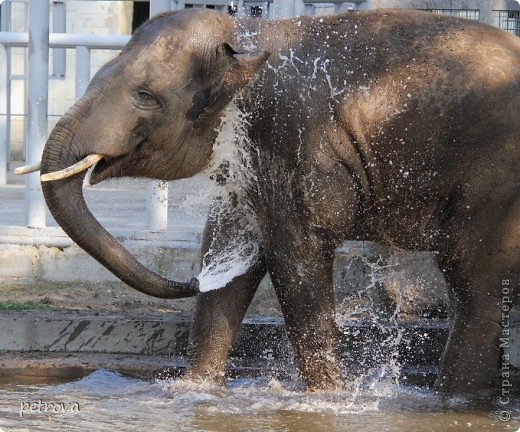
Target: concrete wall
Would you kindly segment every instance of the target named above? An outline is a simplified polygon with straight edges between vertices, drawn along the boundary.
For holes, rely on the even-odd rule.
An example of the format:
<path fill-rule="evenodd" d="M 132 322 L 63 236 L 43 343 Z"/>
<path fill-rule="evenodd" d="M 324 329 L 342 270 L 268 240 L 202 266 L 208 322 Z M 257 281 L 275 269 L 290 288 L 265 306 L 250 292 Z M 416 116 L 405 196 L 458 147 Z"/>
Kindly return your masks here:
<path fill-rule="evenodd" d="M 337 252 L 334 270 L 334 279 L 338 313 L 343 315 L 370 310 L 384 316 L 391 316 L 396 313 L 403 318 L 422 316 L 445 316 L 447 312 L 447 285 L 431 254 L 395 250 L 370 242 L 345 242 Z M 119 282 L 116 277 L 75 245 L 0 244 L 0 286 L 3 282 L 29 285 L 42 282 L 66 284 L 110 282 Z M 161 248 L 154 242 L 128 240 L 122 242 L 138 260 L 151 269 L 169 278 L 180 280 L 186 280 L 198 274 L 200 267 L 200 254 L 199 245 L 192 241 L 178 242 Z M 257 297 L 254 310 L 269 310 L 269 314 L 279 314 L 278 305 L 269 278 L 265 277 Z"/>

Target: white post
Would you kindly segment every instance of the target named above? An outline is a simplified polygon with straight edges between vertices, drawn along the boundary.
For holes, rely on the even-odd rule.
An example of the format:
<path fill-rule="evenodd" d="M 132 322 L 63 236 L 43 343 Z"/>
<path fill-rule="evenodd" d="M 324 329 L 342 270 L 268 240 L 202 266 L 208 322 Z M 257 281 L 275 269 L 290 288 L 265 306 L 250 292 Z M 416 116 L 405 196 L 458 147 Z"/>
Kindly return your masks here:
<path fill-rule="evenodd" d="M 275 1 L 273 4 L 273 18 L 284 18 L 293 17 L 295 14 L 295 5 L 294 1 L 283 1 L 279 2 Z"/>
<path fill-rule="evenodd" d="M 6 158 L 7 170 L 10 170 L 11 156 L 11 86 L 11 48 L 6 45 L 5 47 L 6 51 L 6 62 L 4 63 L 6 72 L 5 92 L 7 100 L 6 99 L 5 125 L 5 132 Z M 6 1 L 1 6 L 1 19 L 0 26 L 3 32 L 11 32 L 11 5 L 10 1 Z"/>
<path fill-rule="evenodd" d="M 47 138 L 48 88 L 49 66 L 49 0 L 32 0 L 29 4 L 29 60 L 27 77 L 28 99 L 28 133 L 26 139 L 26 164 L 32 164 L 40 161 L 44 145 Z M 40 184 L 39 172 L 26 175 L 26 219 L 28 227 L 44 227 L 46 223 L 46 208 Z"/>
<path fill-rule="evenodd" d="M 248 15 L 248 14 L 245 7 L 244 0 L 237 0 L 232 2 L 233 4 L 236 8 L 236 12 L 237 16 L 241 16 Z M 231 2 L 227 4 L 231 6 Z"/>
<path fill-rule="evenodd" d="M 300 16 L 305 15 L 305 12 L 306 6 L 303 0 L 295 0 L 294 5 L 294 15 L 292 16 Z"/>
<path fill-rule="evenodd" d="M 171 10 L 171 0 L 150 0 L 150 17 L 152 17 L 155 15 L 159 14 L 159 13 Z"/>
<path fill-rule="evenodd" d="M 315 9 L 314 4 L 310 3 L 306 3 L 308 4 L 305 4 L 305 15 L 308 16 L 314 16 L 315 14 Z"/>
<path fill-rule="evenodd" d="M 8 147 L 7 124 L 8 101 L 7 86 L 8 79 L 7 72 L 7 49 L 2 45 L 0 45 L 0 185 L 5 185 L 7 182 Z"/>
<path fill-rule="evenodd" d="M 163 231 L 167 230 L 168 220 L 168 183 L 164 181 L 151 181 L 147 187 L 147 227 L 152 231 Z M 157 14 L 171 9 L 171 0 L 150 0 L 150 15 L 151 17 Z"/>
<path fill-rule="evenodd" d="M 85 46 L 78 46 L 76 49 L 76 67 L 75 72 L 76 76 L 75 91 L 75 96 L 76 100 L 80 99 L 83 96 L 90 81 L 90 49 Z"/>
<path fill-rule="evenodd" d="M 65 4 L 63 0 L 53 0 L 53 33 L 66 33 L 66 17 Z M 66 49 L 56 48 L 53 52 L 53 64 L 52 73 L 54 77 L 65 78 L 66 66 Z"/>
<path fill-rule="evenodd" d="M 10 67 L 10 49 L 0 44 L 0 184 L 7 184 L 7 172 L 9 167 L 10 157 Z M 8 32 L 10 29 L 10 3 L 6 2 L 0 5 L 1 17 L 0 30 Z"/>
<path fill-rule="evenodd" d="M 480 21 L 490 25 L 493 25 L 493 4 L 490 4 L 495 3 L 490 1 L 488 2 L 483 2 L 486 4 L 481 5 L 480 10 L 480 14 L 479 19 Z"/>

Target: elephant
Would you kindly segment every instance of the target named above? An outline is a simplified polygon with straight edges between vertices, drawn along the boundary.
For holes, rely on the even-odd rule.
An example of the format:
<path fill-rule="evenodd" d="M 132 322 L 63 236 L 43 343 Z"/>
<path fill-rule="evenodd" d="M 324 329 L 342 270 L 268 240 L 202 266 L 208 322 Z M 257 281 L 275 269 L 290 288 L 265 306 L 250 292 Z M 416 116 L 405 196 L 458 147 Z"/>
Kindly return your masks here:
<path fill-rule="evenodd" d="M 508 286 L 508 306 L 518 303 L 518 276 L 520 272 L 520 121 L 520 38 L 482 23 L 419 11 L 403 10 L 356 11 L 335 16 L 266 20 L 228 15 L 207 9 L 192 9 L 157 15 L 139 28 L 122 51 L 95 74 L 82 98 L 57 122 L 46 143 L 41 162 L 42 189 L 50 212 L 72 240 L 127 284 L 149 295 L 166 298 L 197 296 L 190 341 L 186 379 L 222 382 L 228 352 L 261 279 L 269 273 L 280 305 L 301 376 L 310 391 L 345 388 L 337 346 L 339 335 L 335 314 L 332 268 L 336 246 L 346 239 L 372 241 L 408 250 L 432 251 L 450 286 L 451 311 L 450 332 L 436 385 L 441 392 L 479 397 L 500 391 L 500 365 L 507 353 L 502 352 L 504 286 Z M 201 274 L 186 282 L 171 281 L 142 266 L 95 218 L 84 203 L 82 187 L 88 167 L 91 185 L 115 177 L 142 177 L 170 181 L 209 172 L 221 191 L 214 199 L 203 235 Z"/>

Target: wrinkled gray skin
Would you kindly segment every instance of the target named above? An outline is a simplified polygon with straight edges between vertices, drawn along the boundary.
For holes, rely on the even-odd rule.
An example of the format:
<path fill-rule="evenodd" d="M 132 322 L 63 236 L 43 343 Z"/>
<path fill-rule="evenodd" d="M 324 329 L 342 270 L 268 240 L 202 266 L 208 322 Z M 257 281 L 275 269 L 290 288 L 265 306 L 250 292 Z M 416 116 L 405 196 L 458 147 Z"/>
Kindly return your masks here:
<path fill-rule="evenodd" d="M 140 28 L 120 55 L 97 72 L 84 97 L 58 122 L 45 147 L 42 173 L 59 170 L 94 152 L 106 156 L 93 170 L 92 184 L 112 177 L 129 176 L 172 180 L 195 175 L 207 166 L 224 108 L 236 94 L 239 107 L 249 114 L 250 158 L 256 181 L 250 184 L 241 202 L 256 219 L 261 253 L 246 272 L 219 290 L 199 294 L 192 332 L 188 377 L 222 380 L 227 353 L 261 278 L 269 271 L 284 314 L 288 332 L 298 359 L 300 371 L 310 390 L 342 387 L 336 344 L 338 332 L 334 319 L 332 268 L 335 247 L 344 239 L 365 239 L 413 250 L 433 250 L 452 288 L 453 314 L 451 333 L 442 361 L 438 387 L 445 392 L 464 392 L 477 396 L 499 386 L 502 279 L 517 285 L 520 271 L 520 118 L 520 39 L 478 23 L 412 11 L 373 11 L 326 18 L 300 18 L 276 22 L 231 18 L 212 11 L 192 10 L 158 16 Z M 123 280 L 143 292 L 160 297 L 174 298 L 197 294 L 198 282 L 170 282 L 145 269 L 102 229 L 84 205 L 81 187 L 83 174 L 68 179 L 43 184 L 45 196 L 52 214 L 73 240 Z M 234 241 L 231 216 L 221 213 L 208 221 L 203 244 L 207 264 Z M 518 292 L 509 296 L 518 303 Z"/>

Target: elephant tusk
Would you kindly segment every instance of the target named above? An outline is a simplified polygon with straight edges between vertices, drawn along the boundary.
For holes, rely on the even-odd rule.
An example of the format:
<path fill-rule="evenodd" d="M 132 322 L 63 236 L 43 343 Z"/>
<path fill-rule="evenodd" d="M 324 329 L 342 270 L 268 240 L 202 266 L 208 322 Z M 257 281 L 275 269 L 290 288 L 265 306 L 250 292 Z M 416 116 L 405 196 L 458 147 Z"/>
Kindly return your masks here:
<path fill-rule="evenodd" d="M 86 170 L 92 166 L 104 157 L 103 155 L 99 154 L 91 154 L 75 164 L 59 171 L 54 172 L 41 175 L 41 180 L 42 182 L 58 180 L 67 178 L 74 175 Z"/>
<path fill-rule="evenodd" d="M 16 174 L 14 175 L 21 175 L 39 171 L 41 170 L 41 161 L 34 164 L 26 165 L 15 169 L 14 173 Z"/>

